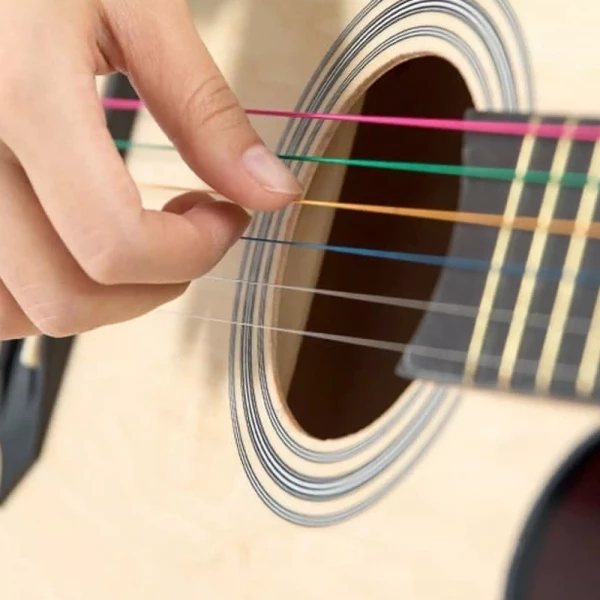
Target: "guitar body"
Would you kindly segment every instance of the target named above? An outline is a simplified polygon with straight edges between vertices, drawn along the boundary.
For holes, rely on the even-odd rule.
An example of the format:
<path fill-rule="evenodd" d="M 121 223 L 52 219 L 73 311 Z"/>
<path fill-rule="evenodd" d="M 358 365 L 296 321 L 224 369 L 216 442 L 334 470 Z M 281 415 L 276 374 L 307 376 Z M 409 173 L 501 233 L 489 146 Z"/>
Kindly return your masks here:
<path fill-rule="evenodd" d="M 292 333 L 311 331 L 408 343 L 419 322 L 413 311 L 369 306 L 345 299 L 326 301 L 288 287 L 327 288 L 408 298 L 432 296 L 438 276 L 416 266 L 378 266 L 375 259 L 330 258 L 322 252 L 241 240 L 214 271 L 169 306 L 137 320 L 82 335 L 75 341 L 42 457 L 0 511 L 0 598 L 19 600 L 210 598 L 263 600 L 321 598 L 430 600 L 504 598 L 514 553 L 535 504 L 560 465 L 600 426 L 600 413 L 595 403 L 396 375 L 400 354 Z M 580 0 L 568 4 L 545 0 L 304 0 L 296 3 L 277 0 L 204 0 L 192 4 L 198 29 L 245 107 L 461 118 L 468 107 L 483 112 L 597 117 L 600 104 L 600 70 L 597 2 Z M 251 118 L 269 147 L 291 154 L 370 157 L 449 163 L 462 160 L 459 134 L 262 117 Z M 272 215 L 255 215 L 251 232 L 257 236 L 418 252 L 425 237 L 433 254 L 447 250 L 452 228 L 432 225 L 426 231 L 408 220 L 393 221 L 295 206 Z M 459 181 L 303 164 L 297 168 L 308 198 L 377 204 L 458 205 Z M 176 153 L 137 148 L 126 159 L 136 182 L 203 188 Z M 133 141 L 169 143 L 147 112 L 139 112 Z M 142 187 L 145 205 L 160 208 L 173 192 Z"/>

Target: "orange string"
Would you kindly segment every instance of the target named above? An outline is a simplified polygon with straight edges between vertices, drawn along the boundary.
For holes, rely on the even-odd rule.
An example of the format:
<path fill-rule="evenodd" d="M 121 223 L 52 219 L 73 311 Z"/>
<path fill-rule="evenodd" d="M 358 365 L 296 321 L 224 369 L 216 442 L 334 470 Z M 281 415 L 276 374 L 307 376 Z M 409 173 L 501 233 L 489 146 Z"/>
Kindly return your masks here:
<path fill-rule="evenodd" d="M 504 227 L 529 231 L 544 231 L 551 233 L 566 235 L 580 235 L 592 238 L 600 238 L 600 223 L 581 225 L 572 220 L 560 219 L 553 220 L 546 224 L 540 223 L 536 217 L 515 217 L 507 220 L 503 215 L 480 213 L 399 207 L 380 205 L 371 205 L 352 203 L 344 203 L 307 199 L 294 201 L 296 205 L 379 214 L 460 223 L 496 227 Z M 180 186 L 149 183 L 139 183 L 138 186 L 143 189 L 157 189 L 182 192 L 199 191 L 217 195 L 214 191 L 209 189 L 197 190 L 191 188 Z"/>

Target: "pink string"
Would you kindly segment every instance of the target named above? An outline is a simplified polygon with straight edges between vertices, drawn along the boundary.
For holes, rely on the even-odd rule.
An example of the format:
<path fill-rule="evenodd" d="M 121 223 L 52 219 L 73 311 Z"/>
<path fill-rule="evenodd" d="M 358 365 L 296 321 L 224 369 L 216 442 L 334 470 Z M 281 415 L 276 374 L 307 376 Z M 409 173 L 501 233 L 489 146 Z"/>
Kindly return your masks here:
<path fill-rule="evenodd" d="M 103 98 L 102 100 L 103 106 L 107 109 L 111 110 L 124 111 L 130 111 L 142 109 L 143 105 L 142 101 L 136 99 L 114 98 Z"/>
<path fill-rule="evenodd" d="M 539 137 L 558 138 L 565 136 L 566 130 L 564 125 L 558 124 L 544 124 L 533 126 L 527 123 L 456 120 L 450 119 L 433 119 L 342 114 L 260 109 L 247 109 L 246 113 L 250 115 L 295 118 L 314 119 L 347 122 L 446 130 L 463 131 L 521 136 L 532 133 Z M 600 138 L 600 127 L 592 125 L 578 125 L 569 132 L 569 137 L 577 140 L 594 142 Z M 102 102 L 105 108 L 115 110 L 137 110 L 143 107 L 142 101 L 134 99 L 114 98 L 103 98 Z"/>

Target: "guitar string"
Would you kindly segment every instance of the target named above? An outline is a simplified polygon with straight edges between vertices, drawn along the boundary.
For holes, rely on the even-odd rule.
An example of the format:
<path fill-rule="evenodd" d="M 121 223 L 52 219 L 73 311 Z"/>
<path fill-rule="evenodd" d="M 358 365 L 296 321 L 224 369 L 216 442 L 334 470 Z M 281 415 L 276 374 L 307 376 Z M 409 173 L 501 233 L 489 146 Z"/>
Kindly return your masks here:
<path fill-rule="evenodd" d="M 471 271 L 476 271 L 484 273 L 496 272 L 516 276 L 533 277 L 540 280 L 557 281 L 571 279 L 582 285 L 593 286 L 600 285 L 600 273 L 586 270 L 580 270 L 572 273 L 560 267 L 548 267 L 533 269 L 527 269 L 523 263 L 504 263 L 500 265 L 495 265 L 488 261 L 459 257 L 452 257 L 404 252 L 385 251 L 376 249 L 315 243 L 306 241 L 273 239 L 263 237 L 247 236 L 241 236 L 242 240 L 259 243 L 292 246 L 312 250 L 349 254 L 359 256 L 392 260 Z M 161 189 L 167 189 L 174 186 L 144 184 L 150 187 L 155 187 Z M 329 203 L 334 209 L 340 206 L 336 203 Z M 318 205 L 321 201 L 307 201 Z M 587 229 L 599 225 L 594 222 Z M 174 188 L 179 190 L 184 189 L 189 192 L 190 188 Z M 593 237 L 586 234 L 585 237 Z"/>
<path fill-rule="evenodd" d="M 547 267 L 536 269 L 527 269 L 523 263 L 504 263 L 500 265 L 495 265 L 488 261 L 477 259 L 381 250 L 351 246 L 324 244 L 295 240 L 272 239 L 268 238 L 243 235 L 239 239 L 249 242 L 291 246 L 311 250 L 315 250 L 405 262 L 485 273 L 496 272 L 515 276 L 532 277 L 536 279 L 550 281 L 573 280 L 580 284 L 594 287 L 600 284 L 600 273 L 587 270 L 580 270 L 576 272 L 570 272 L 560 267 Z M 311 205 L 329 204 L 328 208 L 339 209 L 338 203 L 324 203 L 320 201 L 304 201 Z M 164 189 L 185 189 L 190 192 L 192 188 L 176 188 L 168 186 L 150 184 L 145 187 Z M 594 239 L 596 236 L 584 235 L 574 229 L 575 234 Z M 209 190 L 200 190 L 209 193 Z M 297 204 L 303 204 L 302 200 Z"/>
<path fill-rule="evenodd" d="M 436 348 L 418 347 L 406 344 L 316 332 L 304 331 L 275 327 L 176 312 L 170 312 L 163 307 L 158 312 L 206 321 L 246 327 L 258 328 L 335 341 L 369 346 L 399 352 L 404 352 L 409 349 L 413 353 L 431 356 L 446 360 L 464 362 L 467 352 L 451 351 Z M 405 163 L 395 162 L 286 155 L 281 155 L 280 158 L 291 161 L 295 160 L 352 166 L 379 168 L 391 168 L 397 170 L 416 170 L 422 172 L 492 178 L 513 181 L 518 177 L 514 170 L 481 167 L 469 168 L 451 165 L 429 165 L 425 163 Z M 526 173 L 523 180 L 537 183 L 557 182 L 562 185 L 583 186 L 591 182 L 598 183 L 597 179 L 578 173 L 568 173 L 555 180 L 548 173 L 537 171 Z M 333 251 L 354 252 L 358 250 L 361 254 L 372 255 L 381 252 L 364 249 L 303 243 L 247 237 L 248 241 L 294 244 L 312 248 Z M 577 367 L 560 363 L 555 365 L 555 379 L 573 381 L 577 373 Z M 514 373 L 536 373 L 537 365 L 535 360 L 518 359 Z M 499 366 L 501 357 L 482 355 L 479 364 L 483 366 Z M 115 139 L 116 144 L 123 148 L 149 148 L 156 149 L 158 145 L 142 145 Z M 386 257 L 399 257 L 407 253 L 386 253 Z M 432 259 L 421 256 L 422 260 Z M 429 307 L 432 303 L 423 303 Z M 456 124 L 446 123 L 451 126 Z"/>
<path fill-rule="evenodd" d="M 455 257 L 451 258 L 431 255 L 422 255 L 404 252 L 387 252 L 373 249 L 357 248 L 349 246 L 335 246 L 296 241 L 273 240 L 268 238 L 244 236 L 241 239 L 263 243 L 291 245 L 307 249 L 320 250 L 379 258 L 390 259 L 440 266 L 487 272 L 498 270 L 502 273 L 528 275 L 554 280 L 559 280 L 565 278 L 573 278 L 579 282 L 597 285 L 600 281 L 600 275 L 592 272 L 565 273 L 563 269 L 557 268 L 537 270 L 527 273 L 522 265 L 507 265 L 495 266 L 485 261 Z M 435 165 L 420 163 L 401 163 L 382 161 L 367 161 L 352 159 L 335 159 L 324 157 L 317 157 L 295 156 L 295 159 L 338 164 L 356 164 L 373 168 L 391 168 L 395 170 L 403 170 L 407 165 L 418 170 L 422 168 L 427 172 L 435 172 L 440 165 Z M 116 143 L 131 148 L 140 148 L 140 144 L 134 142 L 115 140 Z M 552 177 L 550 173 L 537 170 L 538 179 L 550 181 Z M 582 177 L 589 181 L 598 179 L 580 173 L 568 173 L 562 178 L 569 176 Z M 502 178 L 515 171 L 511 169 L 492 169 L 500 172 Z M 448 168 L 448 174 L 453 170 L 466 168 L 452 165 L 441 165 Z M 171 145 L 159 145 L 151 145 L 151 147 L 161 149 L 165 148 L 174 149 Z M 482 167 L 483 171 L 487 171 L 488 167 Z"/>
<path fill-rule="evenodd" d="M 407 308 L 420 309 L 467 317 L 476 317 L 479 309 L 472 307 L 424 301 L 411 299 L 369 294 L 361 294 L 349 292 L 292 286 L 231 278 L 206 275 L 204 279 L 263 286 L 275 289 L 279 289 L 332 296 L 353 300 L 361 300 Z M 586 335 L 591 320 L 587 318 L 573 318 L 566 327 L 565 332 L 580 335 Z M 169 191 L 194 191 L 193 188 L 162 184 L 148 184 L 138 182 L 138 188 L 163 189 Z M 527 326 L 534 327 L 546 327 L 551 316 L 535 313 L 530 315 Z M 491 320 L 510 322 L 513 317 L 513 312 L 509 310 L 495 309 L 491 315 Z M 329 207 L 340 209 L 347 208 L 351 210 L 353 205 L 343 205 L 318 201 L 303 200 L 296 203 Z M 371 207 L 367 205 L 360 205 L 360 209 L 368 210 L 374 208 L 394 211 L 396 207 Z M 200 191 L 221 196 L 212 189 L 204 189 Z M 434 213 L 443 211 L 429 211 Z"/>
<path fill-rule="evenodd" d="M 430 129 L 482 133 L 487 133 L 495 135 L 522 136 L 534 133 L 538 137 L 556 139 L 567 137 L 565 125 L 545 123 L 535 126 L 526 122 L 508 121 L 502 122 L 455 119 L 400 117 L 335 113 L 306 112 L 275 109 L 244 109 L 248 115 L 295 119 L 320 120 Z M 144 108 L 144 103 L 140 100 L 121 98 L 103 98 L 102 102 L 105 109 L 120 111 L 134 111 Z M 579 124 L 569 132 L 568 137 L 575 140 L 594 142 L 600 138 L 600 126 Z"/>
<path fill-rule="evenodd" d="M 363 302 L 434 313 L 446 314 L 452 316 L 475 319 L 479 313 L 479 307 L 441 302 L 404 298 L 393 296 L 337 290 L 322 288 L 316 288 L 287 284 L 280 284 L 261 281 L 207 274 L 200 279 L 230 284 L 262 287 L 274 290 L 297 292 Z M 589 330 L 591 319 L 583 317 L 574 317 L 565 325 L 564 332 L 569 334 L 586 336 Z M 530 313 L 525 327 L 543 329 L 548 326 L 551 315 L 542 313 Z M 494 308 L 490 314 L 490 321 L 501 323 L 510 323 L 514 317 L 514 312 L 509 309 L 502 309 Z"/>
<path fill-rule="evenodd" d="M 594 176 L 579 172 L 566 172 L 558 176 L 553 176 L 550 172 L 538 170 L 530 170 L 522 174 L 517 173 L 516 169 L 504 168 L 399 161 L 346 158 L 309 155 L 300 155 L 280 153 L 276 155 L 283 161 L 325 164 L 337 166 L 368 168 L 407 172 L 497 180 L 509 182 L 522 181 L 526 183 L 543 184 L 554 183 L 562 186 L 579 188 L 591 184 L 598 186 L 600 182 L 600 177 Z M 175 146 L 170 144 L 145 143 L 119 139 L 113 139 L 117 149 L 124 150 L 176 151 Z"/>
<path fill-rule="evenodd" d="M 466 271 L 473 271 L 486 274 L 494 272 L 499 272 L 506 275 L 532 277 L 538 280 L 557 282 L 564 280 L 572 280 L 580 284 L 592 287 L 600 286 L 600 273 L 587 270 L 582 270 L 575 272 L 569 272 L 559 267 L 548 267 L 537 269 L 529 269 L 521 263 L 504 263 L 500 265 L 495 265 L 489 261 L 460 257 L 451 257 L 394 251 L 389 251 L 351 246 L 324 244 L 302 241 L 265 238 L 252 236 L 240 236 L 242 240 L 264 244 L 279 245 L 342 254 L 412 263 Z"/>
<path fill-rule="evenodd" d="M 424 209 L 386 205 L 373 205 L 335 202 L 324 200 L 302 199 L 292 202 L 295 205 L 355 212 L 361 212 L 428 220 L 443 221 L 500 228 L 502 227 L 526 231 L 543 231 L 559 235 L 578 236 L 594 239 L 600 239 L 600 222 L 583 225 L 575 220 L 563 219 L 556 219 L 541 226 L 538 217 L 529 217 L 519 216 L 509 219 L 500 214 Z M 191 192 L 198 191 L 221 197 L 224 197 L 213 189 L 198 189 L 182 186 L 137 182 L 138 189 L 152 189 L 179 192 Z"/>
<path fill-rule="evenodd" d="M 158 314 L 205 322 L 232 326 L 231 325 L 287 334 L 333 342 L 394 352 L 401 354 L 408 352 L 425 357 L 456 363 L 463 364 L 467 357 L 467 352 L 449 349 L 413 345 L 409 343 L 395 342 L 377 339 L 305 330 L 301 330 L 271 325 L 262 325 L 257 323 L 241 321 L 195 314 L 178 310 L 173 310 L 163 307 L 152 311 Z M 562 363 L 555 363 L 554 380 L 571 383 L 575 381 L 578 373 L 578 366 Z M 515 364 L 514 374 L 525 375 L 533 375 L 537 372 L 538 364 L 536 360 L 519 358 Z M 496 368 L 500 366 L 502 356 L 488 355 L 482 354 L 478 360 L 478 365 L 482 367 Z"/>

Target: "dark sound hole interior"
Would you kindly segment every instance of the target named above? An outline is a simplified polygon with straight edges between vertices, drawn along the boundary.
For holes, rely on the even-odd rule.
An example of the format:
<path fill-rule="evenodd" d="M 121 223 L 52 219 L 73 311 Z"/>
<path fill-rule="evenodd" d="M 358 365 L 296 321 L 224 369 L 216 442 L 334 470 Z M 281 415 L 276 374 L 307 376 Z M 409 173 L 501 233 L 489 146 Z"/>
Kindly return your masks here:
<path fill-rule="evenodd" d="M 288 406 L 301 427 L 312 436 L 323 439 L 342 437 L 364 428 L 387 410 L 411 382 L 396 377 L 394 370 L 400 356 L 388 351 L 308 338 L 303 338 L 288 394 Z M 458 71 L 446 61 L 435 57 L 426 57 L 409 61 L 396 67 L 377 80 L 366 93 L 362 114 L 449 118 L 462 118 L 465 110 L 472 106 L 469 92 Z M 438 268 L 396 261 L 327 252 L 315 287 L 414 299 L 430 299 L 439 274 Z M 448 249 L 452 228 L 448 223 L 337 210 L 328 244 L 394 251 L 444 255 Z M 454 210 L 458 207 L 459 181 L 453 177 L 360 168 L 348 168 L 339 202 Z M 313 300 L 305 330 L 406 343 L 415 331 L 422 316 L 419 311 L 316 295 Z M 402 161 L 461 164 L 461 133 L 362 124 L 357 131 L 350 157 Z"/>
<path fill-rule="evenodd" d="M 535 509 L 521 539 L 511 572 L 506 600 L 597 600 L 600 596 L 600 434 L 596 434 L 568 461 L 551 483 Z"/>

